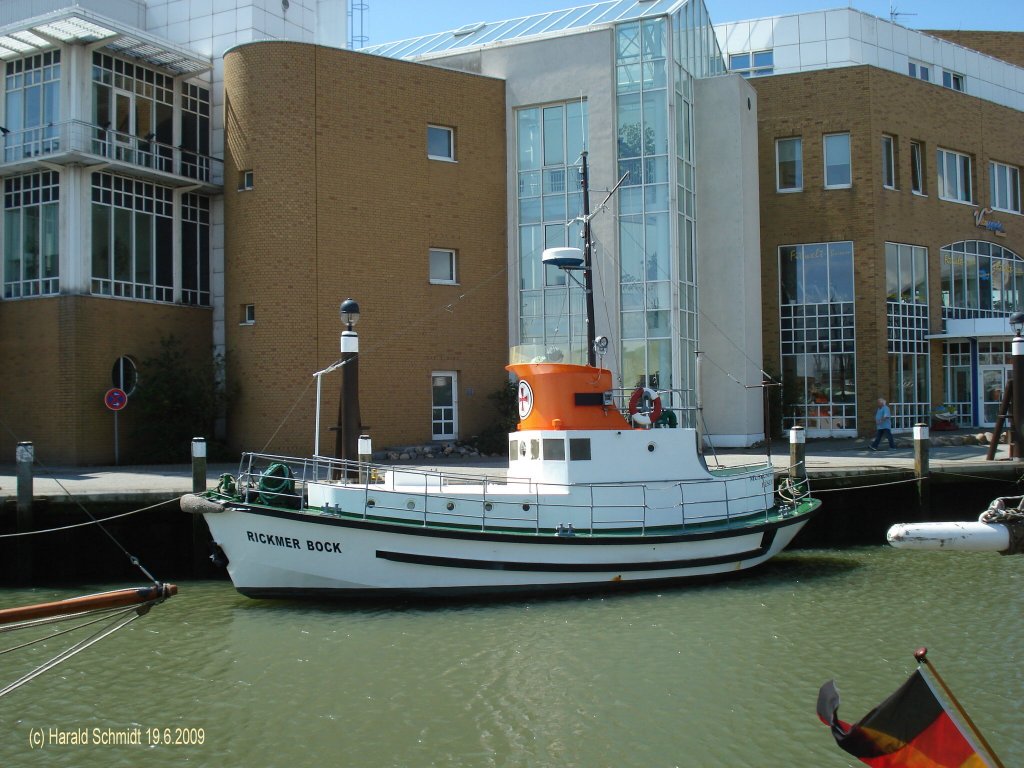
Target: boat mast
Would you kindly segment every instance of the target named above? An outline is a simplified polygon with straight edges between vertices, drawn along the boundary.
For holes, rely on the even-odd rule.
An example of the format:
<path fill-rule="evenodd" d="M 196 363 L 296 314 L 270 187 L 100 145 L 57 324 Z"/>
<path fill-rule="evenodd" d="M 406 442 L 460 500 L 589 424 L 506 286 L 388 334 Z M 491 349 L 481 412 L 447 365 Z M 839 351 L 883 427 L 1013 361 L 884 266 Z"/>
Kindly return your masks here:
<path fill-rule="evenodd" d="M 593 285 L 592 253 L 593 249 L 591 231 L 590 218 L 588 153 L 584 149 L 581 154 L 582 160 L 580 173 L 583 202 L 584 276 L 584 283 L 586 307 L 587 353 L 587 362 L 589 366 L 596 367 L 594 290 Z"/>

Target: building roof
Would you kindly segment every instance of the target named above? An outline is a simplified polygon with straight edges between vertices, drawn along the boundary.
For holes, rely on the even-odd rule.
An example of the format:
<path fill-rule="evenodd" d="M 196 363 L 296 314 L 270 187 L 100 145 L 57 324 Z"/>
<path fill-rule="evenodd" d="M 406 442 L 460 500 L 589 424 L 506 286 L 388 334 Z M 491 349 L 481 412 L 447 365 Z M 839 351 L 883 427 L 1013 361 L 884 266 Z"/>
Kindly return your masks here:
<path fill-rule="evenodd" d="M 64 43 L 97 44 L 97 48 L 115 54 L 131 57 L 180 75 L 196 75 L 212 68 L 210 59 L 138 29 L 137 30 L 77 6 L 10 24 L 0 29 L 0 61 L 28 56 L 47 50 L 51 50 Z"/>
<path fill-rule="evenodd" d="M 502 21 L 473 23 L 455 30 L 362 48 L 363 52 L 395 58 L 414 58 L 448 53 L 500 42 L 530 37 L 553 35 L 600 25 L 673 13 L 692 0 L 607 0 L 564 10 L 543 13 Z"/>

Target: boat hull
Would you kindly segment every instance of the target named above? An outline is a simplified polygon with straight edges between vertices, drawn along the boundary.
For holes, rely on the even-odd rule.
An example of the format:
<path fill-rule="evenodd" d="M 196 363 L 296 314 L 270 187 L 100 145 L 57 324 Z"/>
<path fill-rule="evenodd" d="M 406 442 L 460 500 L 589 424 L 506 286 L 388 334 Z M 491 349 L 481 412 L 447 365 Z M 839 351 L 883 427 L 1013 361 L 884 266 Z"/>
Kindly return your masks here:
<path fill-rule="evenodd" d="M 645 535 L 556 535 L 552 533 L 506 533 L 457 530 L 323 514 L 318 515 L 244 504 L 202 500 L 204 514 L 214 541 L 228 558 L 228 571 L 237 590 L 252 598 L 366 596 L 400 593 L 443 596 L 607 589 L 713 577 L 740 571 L 762 564 L 787 546 L 819 505 L 812 499 L 788 515 L 735 527 Z"/>

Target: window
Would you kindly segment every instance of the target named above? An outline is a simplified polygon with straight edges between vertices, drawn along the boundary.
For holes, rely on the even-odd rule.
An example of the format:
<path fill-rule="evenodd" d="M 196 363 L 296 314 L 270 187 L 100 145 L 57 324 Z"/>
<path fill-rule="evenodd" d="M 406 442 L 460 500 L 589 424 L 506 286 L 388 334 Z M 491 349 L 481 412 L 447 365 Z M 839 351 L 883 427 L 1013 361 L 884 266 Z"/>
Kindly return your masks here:
<path fill-rule="evenodd" d="M 912 141 L 910 145 L 911 155 L 911 187 L 914 194 L 922 195 L 926 194 L 925 187 L 925 178 L 923 162 L 924 155 L 921 142 Z"/>
<path fill-rule="evenodd" d="M 799 137 L 776 140 L 777 170 L 777 191 L 782 192 L 800 191 L 803 187 L 802 168 L 802 141 Z"/>
<path fill-rule="evenodd" d="M 133 394 L 136 388 L 138 381 L 138 372 L 135 362 L 129 356 L 122 356 L 116 360 L 112 369 L 112 386 L 121 389 L 129 396 Z"/>
<path fill-rule="evenodd" d="M 824 135 L 825 188 L 843 188 L 850 187 L 852 182 L 850 150 L 850 135 L 846 133 Z"/>
<path fill-rule="evenodd" d="M 457 373 L 452 371 L 435 372 L 431 375 L 432 391 L 432 440 L 455 440 L 458 434 L 457 411 Z"/>
<path fill-rule="evenodd" d="M 211 172 L 210 149 L 211 128 L 210 115 L 210 90 L 194 83 L 182 83 L 181 110 L 181 173 L 192 178 L 209 181 Z"/>
<path fill-rule="evenodd" d="M 242 306 L 242 318 L 240 322 L 241 325 L 251 325 L 255 324 L 255 304 L 246 304 Z"/>
<path fill-rule="evenodd" d="M 187 192 L 181 199 L 181 303 L 189 305 L 210 306 L 211 301 L 210 288 L 210 198 Z"/>
<path fill-rule="evenodd" d="M 565 460 L 565 440 L 560 438 L 556 439 L 544 438 L 542 446 L 542 454 L 544 460 Z"/>
<path fill-rule="evenodd" d="M 591 460 L 591 441 L 587 438 L 569 438 L 570 461 L 587 461 Z"/>
<path fill-rule="evenodd" d="M 41 173 L 8 177 L 3 180 L 4 201 L 3 220 L 3 298 L 13 298 L 59 294 L 59 174 L 50 170 Z"/>
<path fill-rule="evenodd" d="M 895 138 L 884 134 L 882 137 L 882 170 L 883 186 L 890 189 L 896 189 Z"/>
<path fill-rule="evenodd" d="M 10 161 L 56 151 L 59 147 L 61 50 L 54 50 L 25 58 L 7 62 L 5 68 L 5 115 L 4 119 L 5 135 L 5 160 Z"/>
<path fill-rule="evenodd" d="M 773 74 L 773 50 L 764 50 L 747 53 L 731 54 L 729 62 L 729 71 L 747 77 L 755 77 Z"/>
<path fill-rule="evenodd" d="M 1024 310 L 1024 261 L 1013 252 L 994 243 L 969 240 L 952 243 L 941 248 L 941 280 L 942 318 L 967 319 L 994 317 L 1005 317 L 1013 312 Z"/>
<path fill-rule="evenodd" d="M 455 157 L 454 152 L 454 131 L 452 128 L 430 125 L 428 125 L 427 132 L 427 155 L 431 159 L 454 161 Z"/>
<path fill-rule="evenodd" d="M 920 62 L 910 61 L 908 65 L 908 72 L 910 76 L 927 82 L 930 81 L 930 66 Z"/>
<path fill-rule="evenodd" d="M 429 282 L 436 284 L 456 284 L 455 257 L 455 251 L 446 249 L 429 249 Z"/>
<path fill-rule="evenodd" d="M 991 205 L 993 209 L 1021 214 L 1020 188 L 1019 183 L 1019 171 L 1017 167 L 993 161 L 990 166 Z"/>
<path fill-rule="evenodd" d="M 954 72 L 943 70 L 943 83 L 944 87 L 963 92 L 964 90 L 964 76 Z"/>
<path fill-rule="evenodd" d="M 937 171 L 938 193 L 939 197 L 944 200 L 967 203 L 973 203 L 971 172 L 971 159 L 968 155 L 941 149 L 937 149 Z"/>
<path fill-rule="evenodd" d="M 243 191 L 252 190 L 254 187 L 254 174 L 253 170 L 245 170 L 240 171 L 239 178 L 238 190 Z"/>

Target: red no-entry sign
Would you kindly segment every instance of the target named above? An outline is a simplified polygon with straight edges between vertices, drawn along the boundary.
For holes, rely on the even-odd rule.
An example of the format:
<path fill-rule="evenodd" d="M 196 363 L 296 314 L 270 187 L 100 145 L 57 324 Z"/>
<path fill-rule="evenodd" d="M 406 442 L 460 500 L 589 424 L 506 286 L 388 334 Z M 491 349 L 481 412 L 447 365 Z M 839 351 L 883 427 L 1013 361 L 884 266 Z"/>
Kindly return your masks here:
<path fill-rule="evenodd" d="M 104 394 L 104 402 L 107 408 L 113 411 L 118 411 L 122 409 L 126 406 L 128 398 L 126 393 L 121 388 L 111 388 Z"/>

